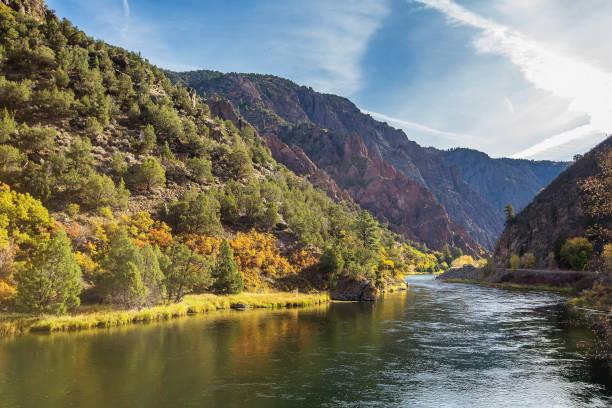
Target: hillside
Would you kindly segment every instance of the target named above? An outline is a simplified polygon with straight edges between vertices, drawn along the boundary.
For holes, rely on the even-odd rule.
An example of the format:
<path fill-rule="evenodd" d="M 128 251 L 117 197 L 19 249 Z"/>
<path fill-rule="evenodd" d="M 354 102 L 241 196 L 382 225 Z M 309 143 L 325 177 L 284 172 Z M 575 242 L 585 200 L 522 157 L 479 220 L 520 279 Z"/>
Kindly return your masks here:
<path fill-rule="evenodd" d="M 439 213 L 436 218 L 448 218 L 446 229 L 452 230 L 456 240 L 464 241 L 462 247 L 470 247 L 474 245 L 463 238 L 460 226 L 483 247 L 491 249 L 503 228 L 503 220 L 497 206 L 499 201 L 508 197 L 502 193 L 513 185 L 515 175 L 521 171 L 511 159 L 507 161 L 513 165 L 504 167 L 495 166 L 496 180 L 500 182 L 483 189 L 477 177 L 471 177 L 465 172 L 461 172 L 469 165 L 449 159 L 446 152 L 423 148 L 409 139 L 403 131 L 395 129 L 364 114 L 348 99 L 332 95 L 322 94 L 284 79 L 267 75 L 245 74 L 224 74 L 212 71 L 197 71 L 181 73 L 167 73 L 171 79 L 185 84 L 197 90 L 201 95 L 218 96 L 230 99 L 245 117 L 262 133 L 271 133 L 287 144 L 294 143 L 306 152 L 315 151 L 319 145 L 318 134 L 325 133 L 338 140 L 348 140 L 353 133 L 381 160 L 426 189 L 430 194 L 423 194 L 410 204 L 417 205 L 422 200 L 422 207 L 433 207 L 432 197 L 447 214 Z M 529 187 L 520 193 L 526 197 L 539 191 L 548 179 L 533 170 L 525 174 Z M 329 173 L 335 173 L 330 169 L 336 165 L 330 158 L 323 157 L 320 148 L 316 158 L 310 158 Z M 423 228 L 410 217 L 403 221 L 402 229 L 418 236 L 418 230 Z M 300 133 L 304 133 L 304 123 L 309 126 L 313 135 L 302 138 L 298 144 L 292 137 L 295 127 L 301 127 Z M 393 208 L 385 208 L 372 209 L 389 220 L 393 218 Z M 553 163 L 547 171 L 552 174 L 563 169 Z M 429 236 L 419 236 L 435 249 L 436 242 L 428 242 Z M 391 202 L 402 202 L 402 197 L 393 197 Z M 486 165 L 482 163 L 479 168 L 486 172 Z M 352 195 L 357 202 L 361 202 L 359 197 Z M 342 188 L 342 183 L 334 178 Z M 336 173 L 341 173 L 337 167 Z"/>
<path fill-rule="evenodd" d="M 496 263 L 506 265 L 512 255 L 521 256 L 533 253 L 535 266 L 541 268 L 575 268 L 572 262 L 574 248 L 570 245 L 565 246 L 572 238 L 585 239 L 589 242 L 574 241 L 583 246 L 583 255 L 587 264 L 581 262 L 580 267 L 599 270 L 602 266 L 600 258 L 604 245 L 610 242 L 612 227 L 611 195 L 612 141 L 612 136 L 593 149 L 560 174 L 557 178 L 538 194 L 535 199 L 511 220 L 498 241 L 495 251 Z M 586 185 L 595 185 L 598 189 L 591 189 Z M 564 258 L 564 245 L 566 254 Z"/>
<path fill-rule="evenodd" d="M 440 152 L 448 164 L 457 166 L 463 180 L 469 184 L 472 189 L 490 202 L 499 213 L 503 215 L 503 208 L 510 203 L 516 211 L 522 210 L 539 192 L 542 188 L 546 186 L 560 174 L 570 163 L 546 161 L 538 161 L 502 158 L 492 158 L 484 153 L 475 150 L 462 148 L 458 148 Z"/>
<path fill-rule="evenodd" d="M 66 20 L 60 20 L 38 0 L 0 2 L 0 203 L 0 307 L 38 313 L 61 313 L 81 303 L 109 303 L 117 307 L 132 308 L 179 301 L 190 292 L 236 293 L 242 290 L 326 290 L 341 280 L 357 280 L 380 290 L 412 270 L 437 270 L 452 260 L 392 233 L 359 207 L 324 173 L 305 160 L 304 165 L 318 175 L 312 179 L 337 196 L 335 202 L 319 189 L 272 158 L 264 138 L 226 102 L 200 98 L 191 89 L 171 83 L 162 71 L 137 54 L 90 38 Z"/>

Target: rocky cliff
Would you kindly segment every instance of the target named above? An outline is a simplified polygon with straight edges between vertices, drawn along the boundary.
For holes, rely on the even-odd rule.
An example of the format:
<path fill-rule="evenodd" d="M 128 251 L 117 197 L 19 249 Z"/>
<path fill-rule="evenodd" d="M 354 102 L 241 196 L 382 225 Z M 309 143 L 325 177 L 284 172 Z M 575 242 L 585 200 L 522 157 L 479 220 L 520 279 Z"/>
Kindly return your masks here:
<path fill-rule="evenodd" d="M 523 209 L 539 192 L 545 186 L 557 177 L 561 171 L 568 167 L 572 163 L 566 162 L 538 161 L 502 158 L 495 159 L 482 152 L 470 149 L 459 148 L 445 151 L 441 151 L 434 149 L 428 149 L 432 151 L 436 151 L 442 154 L 446 163 L 456 166 L 462 179 L 475 191 L 490 202 L 499 213 L 503 214 L 504 207 L 511 203 L 517 212 Z"/>
<path fill-rule="evenodd" d="M 612 148 L 612 137 L 610 137 L 581 158 L 563 172 L 536 196 L 532 202 L 516 215 L 515 221 L 506 227 L 496 246 L 494 256 L 498 264 L 505 264 L 512 254 L 521 255 L 525 253 L 533 253 L 536 258 L 536 267 L 545 268 L 553 268 L 557 267 L 554 251 L 556 242 L 572 237 L 584 237 L 592 221 L 585 213 L 581 184 L 586 178 L 598 173 L 597 154 L 606 150 Z M 612 221 L 608 225 L 603 225 L 604 228 L 612 229 Z"/>
<path fill-rule="evenodd" d="M 216 95 L 231 100 L 245 118 L 256 126 L 260 132 L 273 134 L 286 143 L 294 128 L 308 122 L 313 137 L 303 137 L 298 145 L 306 154 L 317 149 L 317 134 L 327 133 L 346 139 L 354 133 L 359 136 L 367 148 L 398 171 L 428 190 L 436 201 L 443 206 L 448 216 L 467 231 L 469 235 L 486 248 L 492 249 L 496 240 L 503 228 L 503 220 L 497 204 L 510 197 L 513 193 L 503 194 L 507 187 L 513 185 L 516 176 L 503 173 L 509 168 L 496 166 L 494 171 L 502 171 L 488 188 L 482 188 L 484 182 L 478 178 L 480 171 L 470 174 L 462 164 L 459 156 L 433 149 L 427 149 L 410 140 L 403 131 L 395 129 L 363 113 L 348 99 L 333 95 L 319 93 L 284 79 L 268 75 L 246 74 L 224 74 L 212 71 L 195 71 L 177 74 L 167 73 L 172 80 L 182 82 L 196 89 L 200 94 L 210 96 Z M 528 172 L 525 176 L 529 181 L 529 188 L 520 191 L 522 199 L 516 201 L 521 207 L 563 168 L 553 165 L 548 171 L 552 177 L 541 176 L 535 171 Z M 508 166 L 520 174 L 520 167 Z M 416 225 L 406 225 L 406 229 L 415 229 Z M 334 165 L 328 159 L 326 168 Z M 398 200 L 391 197 L 391 205 Z M 508 163 L 515 162 L 507 158 Z"/>

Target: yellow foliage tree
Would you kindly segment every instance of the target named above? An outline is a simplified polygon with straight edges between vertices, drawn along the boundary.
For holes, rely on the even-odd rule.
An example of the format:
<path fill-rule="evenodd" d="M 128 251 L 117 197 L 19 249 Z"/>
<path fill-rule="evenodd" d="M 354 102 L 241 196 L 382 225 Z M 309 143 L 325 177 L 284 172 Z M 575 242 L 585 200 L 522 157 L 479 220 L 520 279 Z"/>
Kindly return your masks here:
<path fill-rule="evenodd" d="M 13 274 L 15 268 L 25 260 L 29 254 L 48 241 L 50 237 L 50 231 L 54 225 L 54 221 L 49 215 L 47 210 L 40 201 L 27 194 L 22 194 L 12 190 L 5 184 L 0 184 L 0 303 L 7 301 L 15 295 L 16 289 Z"/>
<path fill-rule="evenodd" d="M 253 230 L 248 233 L 238 233 L 235 239 L 230 242 L 236 260 L 243 277 L 244 285 L 247 290 L 251 290 L 263 287 L 265 278 L 273 279 L 283 277 L 295 272 L 288 260 L 280 254 L 274 235 L 266 233 L 260 233 Z"/>

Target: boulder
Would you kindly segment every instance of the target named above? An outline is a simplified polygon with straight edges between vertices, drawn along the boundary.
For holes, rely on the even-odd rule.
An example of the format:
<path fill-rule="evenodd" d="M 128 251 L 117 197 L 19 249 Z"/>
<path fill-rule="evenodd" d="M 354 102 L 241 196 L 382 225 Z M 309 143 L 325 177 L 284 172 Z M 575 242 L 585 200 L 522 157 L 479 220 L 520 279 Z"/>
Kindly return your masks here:
<path fill-rule="evenodd" d="M 345 301 L 375 301 L 378 296 L 378 291 L 374 285 L 368 280 L 358 280 L 354 278 L 346 276 L 342 276 L 335 287 L 330 293 L 331 299 Z"/>

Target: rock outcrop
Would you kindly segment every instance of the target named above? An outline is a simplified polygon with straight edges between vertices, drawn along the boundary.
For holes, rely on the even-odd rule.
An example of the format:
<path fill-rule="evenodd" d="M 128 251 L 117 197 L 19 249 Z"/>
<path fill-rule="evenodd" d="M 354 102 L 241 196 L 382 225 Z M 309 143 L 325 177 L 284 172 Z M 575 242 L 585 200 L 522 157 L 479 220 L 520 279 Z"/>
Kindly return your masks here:
<path fill-rule="evenodd" d="M 58 19 L 53 11 L 47 9 L 46 3 L 42 0 L 0 0 L 0 4 L 3 4 L 11 8 L 16 11 L 20 12 L 29 16 L 39 21 L 43 21 L 48 18 L 53 18 Z"/>
<path fill-rule="evenodd" d="M 344 301 L 375 301 L 378 297 L 378 291 L 374 285 L 368 280 L 358 280 L 347 276 L 343 276 L 339 280 L 335 287 L 330 292 L 330 299 Z"/>
<path fill-rule="evenodd" d="M 564 171 L 549 185 L 536 196 L 534 200 L 517 215 L 514 222 L 505 229 L 496 246 L 494 255 L 497 263 L 504 266 L 512 254 L 521 255 L 525 253 L 534 253 L 536 260 L 536 267 L 543 268 L 557 268 L 554 251 L 556 242 L 563 239 L 573 237 L 583 237 L 589 225 L 589 220 L 584 211 L 580 183 L 587 177 L 599 171 L 596 162 L 596 154 L 612 147 L 612 137 L 610 137 Z M 604 228 L 612 229 L 612 225 L 603 225 Z"/>

